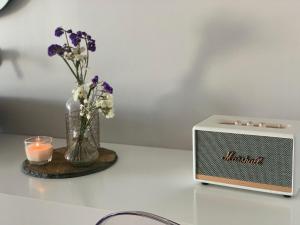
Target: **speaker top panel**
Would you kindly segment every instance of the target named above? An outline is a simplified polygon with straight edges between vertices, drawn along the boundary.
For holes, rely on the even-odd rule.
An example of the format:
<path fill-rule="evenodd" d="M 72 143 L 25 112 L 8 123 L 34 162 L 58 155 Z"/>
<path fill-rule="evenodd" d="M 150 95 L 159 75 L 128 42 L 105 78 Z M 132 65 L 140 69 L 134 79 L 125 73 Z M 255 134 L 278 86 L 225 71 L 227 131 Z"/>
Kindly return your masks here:
<path fill-rule="evenodd" d="M 198 130 L 215 131 L 233 133 L 237 133 L 253 135 L 264 136 L 278 137 L 287 138 L 293 138 L 295 134 L 300 133 L 300 121 L 285 120 L 281 120 L 261 118 L 241 117 L 235 116 L 214 115 L 194 126 L 193 130 Z"/>

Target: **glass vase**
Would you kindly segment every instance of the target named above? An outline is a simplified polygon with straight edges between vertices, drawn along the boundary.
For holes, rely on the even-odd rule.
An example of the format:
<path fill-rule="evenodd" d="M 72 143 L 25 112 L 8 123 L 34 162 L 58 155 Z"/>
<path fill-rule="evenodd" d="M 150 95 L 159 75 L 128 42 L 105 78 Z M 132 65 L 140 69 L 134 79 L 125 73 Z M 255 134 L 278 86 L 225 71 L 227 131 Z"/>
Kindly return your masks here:
<path fill-rule="evenodd" d="M 90 125 L 87 128 L 85 125 L 87 122 L 87 118 L 83 116 L 80 116 L 80 105 L 78 101 L 74 101 L 73 98 L 69 98 L 66 104 L 67 111 L 66 114 L 66 128 L 67 150 L 65 153 L 65 159 L 69 162 L 75 166 L 89 166 L 97 160 L 99 154 L 98 150 L 100 146 L 99 135 L 99 114 L 98 112 L 93 115 L 92 116 L 89 122 Z"/>

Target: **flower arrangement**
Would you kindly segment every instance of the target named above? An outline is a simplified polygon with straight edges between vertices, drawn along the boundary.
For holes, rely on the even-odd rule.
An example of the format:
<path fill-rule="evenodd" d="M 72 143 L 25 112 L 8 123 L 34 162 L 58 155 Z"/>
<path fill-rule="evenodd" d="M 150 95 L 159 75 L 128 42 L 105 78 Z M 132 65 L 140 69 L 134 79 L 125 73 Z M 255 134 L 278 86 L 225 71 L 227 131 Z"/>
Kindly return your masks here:
<path fill-rule="evenodd" d="M 93 78 L 89 86 L 88 84 L 89 89 L 87 91 L 85 87 L 85 82 L 87 74 L 88 69 L 89 59 L 90 52 L 96 52 L 96 47 L 95 40 L 89 35 L 85 32 L 79 31 L 75 33 L 70 29 L 66 30 L 61 27 L 57 27 L 55 31 L 55 36 L 59 37 L 64 36 L 66 41 L 62 46 L 57 44 L 53 44 L 48 47 L 48 55 L 51 57 L 57 55 L 62 58 L 62 59 L 66 64 L 75 78 L 77 83 L 77 87 L 72 91 L 75 102 L 78 100 L 81 104 L 81 110 L 80 114 L 83 118 L 84 115 L 88 120 L 94 110 L 98 110 L 107 118 L 111 118 L 114 116 L 113 107 L 113 89 L 107 82 L 97 80 L 99 79 L 97 75 Z M 89 102 L 89 98 L 93 95 L 93 91 L 100 86 L 101 93 L 97 99 L 93 99 L 93 102 Z M 85 47 L 81 45 L 82 41 L 84 43 Z"/>
<path fill-rule="evenodd" d="M 96 74 L 89 83 L 86 82 L 86 78 L 88 73 L 88 69 L 90 54 L 96 51 L 96 44 L 94 39 L 88 34 L 82 31 L 74 32 L 70 29 L 65 29 L 61 27 L 56 28 L 54 33 L 56 37 L 64 37 L 65 42 L 63 45 L 53 44 L 48 47 L 48 54 L 50 57 L 59 56 L 67 66 L 76 80 L 77 85 L 72 92 L 74 101 L 79 103 L 80 128 L 76 143 L 76 147 L 75 148 L 80 150 L 85 133 L 90 126 L 93 118 L 99 110 L 106 118 L 110 118 L 114 117 L 113 102 L 113 88 L 105 81 L 100 81 Z"/>

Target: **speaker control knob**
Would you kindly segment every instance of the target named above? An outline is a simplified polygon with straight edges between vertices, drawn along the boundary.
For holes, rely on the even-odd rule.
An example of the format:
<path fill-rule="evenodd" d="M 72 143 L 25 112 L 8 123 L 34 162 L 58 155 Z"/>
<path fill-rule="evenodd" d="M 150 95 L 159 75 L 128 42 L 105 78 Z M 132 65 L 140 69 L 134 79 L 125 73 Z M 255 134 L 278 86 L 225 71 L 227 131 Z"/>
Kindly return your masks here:
<path fill-rule="evenodd" d="M 242 124 L 241 121 L 237 121 L 239 120 L 235 121 L 234 120 L 234 125 L 241 125 Z"/>
<path fill-rule="evenodd" d="M 246 124 L 246 126 L 253 126 L 254 125 L 252 121 L 248 121 Z"/>

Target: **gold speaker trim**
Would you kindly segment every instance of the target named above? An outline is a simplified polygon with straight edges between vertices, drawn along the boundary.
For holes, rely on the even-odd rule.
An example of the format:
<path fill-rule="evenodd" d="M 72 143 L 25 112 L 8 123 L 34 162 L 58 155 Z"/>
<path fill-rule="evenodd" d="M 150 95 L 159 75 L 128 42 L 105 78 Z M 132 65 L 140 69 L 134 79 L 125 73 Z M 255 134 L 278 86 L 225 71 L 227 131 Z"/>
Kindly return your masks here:
<path fill-rule="evenodd" d="M 280 186 L 267 184 L 251 182 L 233 179 L 224 178 L 220 177 L 210 176 L 198 174 L 197 173 L 196 178 L 199 179 L 209 181 L 222 183 L 226 184 L 244 186 L 254 188 L 270 190 L 275 191 L 286 192 L 290 193 L 292 192 L 292 188 L 290 187 Z"/>

